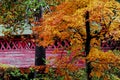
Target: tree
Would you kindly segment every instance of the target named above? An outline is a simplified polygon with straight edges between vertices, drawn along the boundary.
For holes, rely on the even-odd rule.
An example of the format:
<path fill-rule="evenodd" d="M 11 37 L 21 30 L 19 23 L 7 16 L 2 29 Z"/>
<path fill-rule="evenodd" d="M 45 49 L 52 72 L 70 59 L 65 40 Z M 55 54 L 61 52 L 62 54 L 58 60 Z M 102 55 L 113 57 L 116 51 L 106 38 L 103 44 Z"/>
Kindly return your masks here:
<path fill-rule="evenodd" d="M 18 29 L 21 30 L 23 29 L 23 24 L 25 21 L 26 20 L 22 18 L 25 18 L 26 13 L 25 10 L 26 12 L 26 7 L 24 3 L 26 1 L 24 0 L 17 1 L 15 0 L 0 0 L 0 11 L 1 9 L 0 14 L 0 24 L 4 25 L 5 29 L 6 28 L 10 30 L 3 33 L 6 35 L 7 35 L 13 32 L 17 32 Z"/>
<path fill-rule="evenodd" d="M 43 18 L 42 15 L 43 17 L 43 12 L 44 12 L 44 13 L 48 11 L 51 12 L 49 8 L 50 8 L 49 5 L 52 6 L 54 6 L 60 3 L 61 1 L 58 0 L 58 1 L 49 0 L 49 1 L 46 0 L 46 2 L 43 0 L 38 0 L 38 3 L 40 3 L 40 2 L 44 4 L 42 4 L 37 8 L 35 14 L 34 12 L 34 17 L 37 19 L 35 21 L 39 23 L 40 23 L 40 24 L 37 24 L 37 26 L 41 25 L 41 23 L 41 19 Z M 35 64 L 36 66 L 45 65 L 45 55 L 46 57 L 45 52 L 45 48 L 42 46 L 38 46 L 40 45 L 36 44 L 35 55 Z M 49 9 L 45 11 L 44 9 L 44 11 L 42 9 L 45 7 Z M 56 3 L 55 4 L 55 2 L 56 2 Z"/>
<path fill-rule="evenodd" d="M 44 18 L 42 23 L 41 26 L 37 27 L 34 27 L 33 30 L 38 36 L 36 41 L 38 44 L 46 47 L 54 44 L 56 40 L 63 41 L 68 40 L 70 44 L 68 47 L 62 47 L 66 50 L 69 50 L 71 53 L 72 55 L 72 52 L 76 53 L 73 57 L 73 59 L 79 57 L 83 57 L 86 59 L 87 77 L 88 80 L 91 80 L 94 75 L 96 74 L 96 76 L 100 78 L 102 77 L 105 79 L 109 77 L 102 73 L 106 73 L 103 71 L 111 71 L 109 70 L 113 68 L 111 67 L 115 67 L 119 68 L 119 57 L 115 55 L 112 51 L 108 52 L 104 52 L 102 51 L 100 46 L 100 42 L 106 38 L 110 38 L 115 40 L 119 40 L 120 36 L 120 30 L 119 32 L 120 26 L 120 4 L 114 0 L 66 0 L 66 1 L 57 6 L 54 12 L 46 15 L 44 15 Z M 85 52 L 85 54 L 81 53 L 82 50 L 86 51 Z M 107 65 L 104 64 L 109 64 Z"/>
<path fill-rule="evenodd" d="M 54 5 L 59 3 L 59 0 L 56 4 L 55 2 L 51 0 L 51 2 L 47 1 L 47 3 L 46 4 L 45 0 L 0 0 L 0 10 L 1 8 L 0 15 L 0 24 L 1 24 L 7 29 L 8 29 L 7 31 L 3 31 L 3 33 L 7 36 L 9 35 L 11 37 L 15 31 L 16 35 L 18 31 L 21 31 L 21 35 L 22 33 L 23 32 L 25 27 L 29 26 L 32 27 L 32 25 L 30 24 L 32 24 L 36 25 L 37 21 L 39 23 L 41 18 L 42 18 L 43 11 L 44 12 L 49 10 L 46 10 L 46 7 L 49 8 L 48 4 Z M 36 60 L 35 64 L 38 65 L 45 64 L 43 59 L 41 58 L 45 58 L 45 51 L 43 47 L 38 47 L 37 45 L 36 49 L 36 53 L 38 53 L 38 54 L 36 54 L 38 58 L 36 58 Z M 39 54 L 40 53 L 43 53 L 43 55 Z M 43 9 L 45 10 L 42 10 Z"/>
<path fill-rule="evenodd" d="M 32 27 L 34 23 L 33 23 L 35 20 L 35 14 L 38 14 L 39 12 L 38 8 L 41 6 L 43 7 L 47 5 L 45 4 L 44 0 L 41 0 L 41 2 L 38 2 L 38 0 L 0 0 L 0 11 L 1 9 L 0 14 L 0 24 L 5 28 L 9 30 L 2 33 L 6 34 L 4 35 L 9 35 L 14 33 L 19 34 L 16 32 L 20 32 L 21 30 L 21 34 L 24 30 L 26 26 L 27 28 L 28 26 Z"/>

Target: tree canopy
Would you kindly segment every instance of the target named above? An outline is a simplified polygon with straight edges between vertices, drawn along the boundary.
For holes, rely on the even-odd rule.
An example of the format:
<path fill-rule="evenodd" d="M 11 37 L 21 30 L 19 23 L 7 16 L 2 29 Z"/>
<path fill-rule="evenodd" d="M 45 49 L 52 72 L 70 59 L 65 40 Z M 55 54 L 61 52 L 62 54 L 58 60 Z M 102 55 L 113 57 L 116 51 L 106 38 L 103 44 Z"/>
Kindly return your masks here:
<path fill-rule="evenodd" d="M 0 0 L 0 23 L 4 28 L 8 29 L 8 30 L 4 32 L 3 30 L 3 32 L 4 34 L 9 35 L 13 32 L 18 33 L 16 32 L 21 31 L 21 33 L 25 30 L 23 29 L 29 26 L 32 26 L 31 23 L 32 25 L 35 20 L 35 15 L 39 13 L 40 11 L 40 7 L 46 8 L 45 7 L 47 6 L 47 2 L 46 4 L 45 0 L 37 1 L 39 0 Z"/>
<path fill-rule="evenodd" d="M 92 39 L 91 43 L 96 42 L 103 39 L 107 37 L 113 37 L 111 38 L 117 40 L 120 38 L 119 27 L 119 18 L 120 13 L 119 10 L 120 8 L 119 3 L 113 0 L 104 0 L 106 1 L 100 0 L 101 1 L 94 0 L 91 1 L 87 0 L 78 1 L 80 0 L 72 1 L 72 0 L 67 2 L 60 4 L 62 5 L 57 6 L 55 12 L 52 13 L 47 15 L 44 15 L 44 19 L 41 26 L 37 27 L 34 28 L 36 33 L 40 34 L 38 38 L 40 43 L 38 44 L 46 46 L 53 43 L 56 37 L 60 38 L 62 40 L 68 39 L 70 42 L 71 46 L 74 46 L 74 49 L 78 49 L 77 48 L 81 49 L 84 47 L 82 47 L 85 42 L 86 36 L 85 21 L 86 23 L 85 17 L 86 11 L 89 11 L 90 15 L 90 20 L 89 18 L 90 24 L 90 34 Z M 97 45 L 99 44 L 97 43 L 96 43 Z M 82 5 L 79 5 L 80 4 Z"/>
<path fill-rule="evenodd" d="M 91 72 L 90 70 L 90 75 L 93 76 L 93 74 L 100 78 L 101 76 L 107 77 L 103 73 L 107 70 L 109 71 L 113 66 L 119 68 L 119 57 L 116 56 L 112 51 L 110 52 L 104 52 L 102 51 L 100 46 L 101 44 L 100 42 L 105 39 L 108 38 L 115 40 L 119 40 L 120 38 L 120 3 L 114 0 L 66 0 L 66 1 L 57 6 L 56 7 L 54 11 L 54 12 L 44 15 L 43 21 L 41 25 L 33 28 L 34 33 L 37 34 L 37 38 L 36 42 L 40 45 L 47 47 L 47 46 L 52 45 L 54 44 L 56 40 L 63 41 L 67 40 L 70 44 L 69 46 L 63 48 L 67 50 L 70 50 L 71 53 L 74 52 L 73 58 L 84 56 L 83 55 L 82 51 L 85 51 L 85 57 L 87 64 L 88 64 L 90 65 L 88 66 L 93 68 Z M 88 47 L 90 47 L 91 48 L 89 50 Z M 89 44 L 88 42 L 89 40 Z"/>

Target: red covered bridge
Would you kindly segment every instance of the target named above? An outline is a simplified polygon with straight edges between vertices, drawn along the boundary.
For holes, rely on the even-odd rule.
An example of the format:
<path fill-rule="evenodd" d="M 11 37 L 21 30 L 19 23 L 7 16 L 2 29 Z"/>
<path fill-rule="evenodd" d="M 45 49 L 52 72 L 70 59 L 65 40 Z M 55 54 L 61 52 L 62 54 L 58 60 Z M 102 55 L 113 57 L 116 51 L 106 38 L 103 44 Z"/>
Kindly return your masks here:
<path fill-rule="evenodd" d="M 26 39 L 24 40 L 20 38 L 16 39 L 18 38 L 8 39 L 10 40 L 2 38 L 0 40 L 0 63 L 14 65 L 12 66 L 21 67 L 28 67 L 34 65 L 35 65 L 35 43 L 30 39 Z M 46 48 L 46 59 L 48 59 L 48 57 L 62 55 L 66 53 L 65 49 L 63 52 L 63 50 L 59 51 L 59 53 L 57 54 L 53 54 L 52 52 L 53 50 L 56 46 L 52 47 L 50 47 Z M 104 42 L 102 45 L 103 50 L 105 50 L 105 51 L 109 49 L 111 48 L 109 47 L 105 47 L 108 46 L 107 43 Z M 82 62 L 80 62 L 79 65 L 83 66 Z M 57 47 L 61 46 L 60 42 Z M 65 45 L 68 46 L 68 44 Z"/>
<path fill-rule="evenodd" d="M 0 63 L 12 65 L 18 67 L 28 67 L 34 65 L 35 65 L 35 44 L 31 39 L 27 39 L 23 40 L 19 38 L 18 39 L 15 38 L 11 39 L 7 40 L 9 39 L 0 39 Z M 56 54 L 51 53 L 53 52 L 54 48 L 56 48 L 56 46 L 52 46 L 54 47 L 50 47 L 46 48 L 46 59 L 47 59 L 52 56 L 56 56 L 65 55 L 66 51 L 65 50 L 61 50 Z M 82 63 L 78 65 L 84 66 L 83 65 L 83 63 L 79 62 Z M 61 46 L 60 42 L 57 47 Z M 68 46 L 68 44 L 65 45 Z"/>
<path fill-rule="evenodd" d="M 16 36 L 13 38 L 11 38 L 5 39 L 3 34 L 2 36 L 1 33 L 0 33 L 1 38 L 0 39 L 0 63 L 14 65 L 12 66 L 21 67 L 28 67 L 32 65 L 35 65 L 35 46 L 36 46 L 34 42 L 29 38 L 24 39 L 24 40 L 19 37 L 21 36 L 17 37 Z M 46 59 L 48 59 L 48 57 L 62 55 L 66 53 L 66 51 L 64 50 L 59 51 L 57 54 L 52 54 L 53 49 L 57 47 L 59 47 L 62 45 L 59 43 L 58 42 L 57 46 L 49 47 L 46 49 Z M 115 43 L 119 46 L 117 46 L 113 48 L 120 49 L 120 42 L 118 42 L 116 43 L 115 41 L 111 42 L 110 40 L 111 44 L 109 45 L 108 46 L 108 41 L 106 41 L 101 44 L 103 45 L 101 45 L 103 50 L 105 51 L 110 49 L 114 47 L 112 46 L 116 44 Z M 31 31 L 29 29 L 25 29 L 27 30 L 23 32 L 27 32 L 23 34 L 29 33 L 30 35 L 31 33 Z M 80 61 L 77 63 L 82 66 L 84 66 L 82 62 Z M 66 43 L 65 46 L 69 46 L 70 45 Z M 3 30 L 0 28 L 1 31 L 0 32 L 1 32 Z M 28 37 L 28 34 L 27 35 Z"/>
<path fill-rule="evenodd" d="M 25 37 L 27 38 L 23 40 L 21 37 L 21 35 L 20 33 L 18 37 L 18 35 L 14 35 L 14 38 L 5 38 L 4 34 L 2 34 L 3 29 L 4 31 L 8 29 L 3 28 L 5 27 L 0 26 L 0 63 L 12 65 L 18 67 L 28 67 L 32 65 L 35 65 L 35 46 L 36 46 L 34 42 L 31 40 L 29 36 L 32 32 L 30 29 L 30 27 L 27 27 L 25 28 L 23 33 L 21 34 Z M 57 56 L 61 54 L 66 53 L 66 51 L 62 51 L 61 53 L 61 51 L 57 54 L 52 54 L 52 52 L 55 47 L 55 46 L 53 47 L 48 47 L 46 50 L 46 59 L 48 59 L 48 57 L 53 56 Z M 62 44 L 58 44 L 58 46 L 56 47 L 58 47 Z"/>

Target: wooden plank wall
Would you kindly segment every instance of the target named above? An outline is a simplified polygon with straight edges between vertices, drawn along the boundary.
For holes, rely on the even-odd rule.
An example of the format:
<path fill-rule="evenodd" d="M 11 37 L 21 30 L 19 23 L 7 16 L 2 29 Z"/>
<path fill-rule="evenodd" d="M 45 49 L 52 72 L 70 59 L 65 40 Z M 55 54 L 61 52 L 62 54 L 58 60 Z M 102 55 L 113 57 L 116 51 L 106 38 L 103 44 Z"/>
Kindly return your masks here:
<path fill-rule="evenodd" d="M 0 39 L 0 63 L 11 65 L 18 67 L 26 67 L 33 66 L 35 63 L 35 44 L 36 43 L 32 42 L 32 40 L 28 39 L 24 40 L 18 39 L 4 40 L 6 39 Z M 68 54 L 65 53 L 68 53 L 64 50 L 60 49 L 59 47 L 61 46 L 61 43 L 57 43 L 57 46 L 51 46 L 47 48 L 46 49 L 46 60 L 49 60 L 50 57 L 60 57 L 62 55 L 63 57 Z M 118 40 L 117 42 L 113 41 L 104 41 L 103 43 L 102 41 L 101 47 L 103 51 L 107 51 L 111 49 L 116 49 L 120 50 L 120 43 Z M 80 66 L 85 66 L 84 61 L 80 60 L 79 60 L 75 63 Z M 56 53 L 53 53 L 53 51 L 55 48 L 59 48 L 59 49 L 60 50 Z M 51 59 L 50 63 L 48 64 L 53 64 L 54 59 Z M 63 46 L 69 46 L 69 44 L 65 45 Z M 72 55 L 75 53 L 70 54 Z"/>

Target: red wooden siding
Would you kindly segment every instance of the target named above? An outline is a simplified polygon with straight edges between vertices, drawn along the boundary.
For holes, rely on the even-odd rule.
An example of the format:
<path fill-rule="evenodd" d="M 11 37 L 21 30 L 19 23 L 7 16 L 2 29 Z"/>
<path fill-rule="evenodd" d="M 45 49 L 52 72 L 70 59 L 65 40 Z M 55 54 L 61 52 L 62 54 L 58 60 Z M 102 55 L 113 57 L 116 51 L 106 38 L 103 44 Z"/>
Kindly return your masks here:
<path fill-rule="evenodd" d="M 34 65 L 35 59 L 35 43 L 31 41 L 33 40 L 28 39 L 26 40 L 16 39 L 6 40 L 0 39 L 0 63 L 14 65 L 12 66 L 21 67 L 30 67 L 28 66 Z M 56 45 L 58 46 L 49 46 L 46 50 L 46 57 L 47 61 L 50 57 L 56 57 L 60 58 L 60 56 L 64 56 L 63 57 L 66 55 L 66 51 L 61 49 L 60 46 L 62 46 L 61 42 L 58 42 Z M 108 45 L 108 41 L 104 41 L 106 42 L 102 42 L 101 48 L 105 51 L 112 49 L 114 44 L 115 44 L 114 41 L 110 43 L 112 44 Z M 82 60 L 78 60 L 75 64 L 77 64 L 79 66 L 83 66 L 85 65 Z M 57 54 L 53 54 L 53 50 L 56 48 L 59 48 L 59 52 L 58 50 Z M 115 43 L 119 46 L 115 46 L 116 49 L 120 49 L 120 42 Z M 51 60 L 49 64 L 54 64 L 54 59 L 51 59 Z M 70 45 L 66 42 L 64 42 L 64 46 L 68 46 Z M 71 54 L 71 55 L 72 56 L 74 53 Z"/>
<path fill-rule="evenodd" d="M 35 48 L 35 44 L 30 40 L 23 40 L 17 39 L 14 39 L 10 40 L 0 40 L 0 63 L 8 64 L 18 67 L 27 67 L 31 65 L 34 65 L 35 60 L 34 60 L 35 58 L 35 54 L 34 56 L 35 52 L 34 50 Z"/>
<path fill-rule="evenodd" d="M 26 40 L 17 39 L 5 40 L 1 39 L 0 42 L 0 63 L 8 64 L 18 67 L 28 67 L 32 65 L 34 65 L 35 61 L 35 43 L 31 41 L 33 40 L 28 39 Z M 60 48 L 60 46 L 61 46 L 63 45 L 59 42 L 58 44 L 57 42 L 57 46 L 51 46 L 46 49 L 46 57 L 47 61 L 50 57 L 56 57 L 60 58 L 62 56 L 63 58 L 66 54 L 66 51 Z M 83 61 L 80 60 L 75 63 L 76 64 L 79 66 L 84 66 L 84 65 Z M 53 54 L 53 50 L 56 48 L 59 48 L 59 51 L 55 54 Z M 54 59 L 52 59 L 49 64 L 50 64 L 50 65 L 54 63 Z M 66 42 L 65 41 L 64 46 L 68 46 L 70 45 Z"/>

